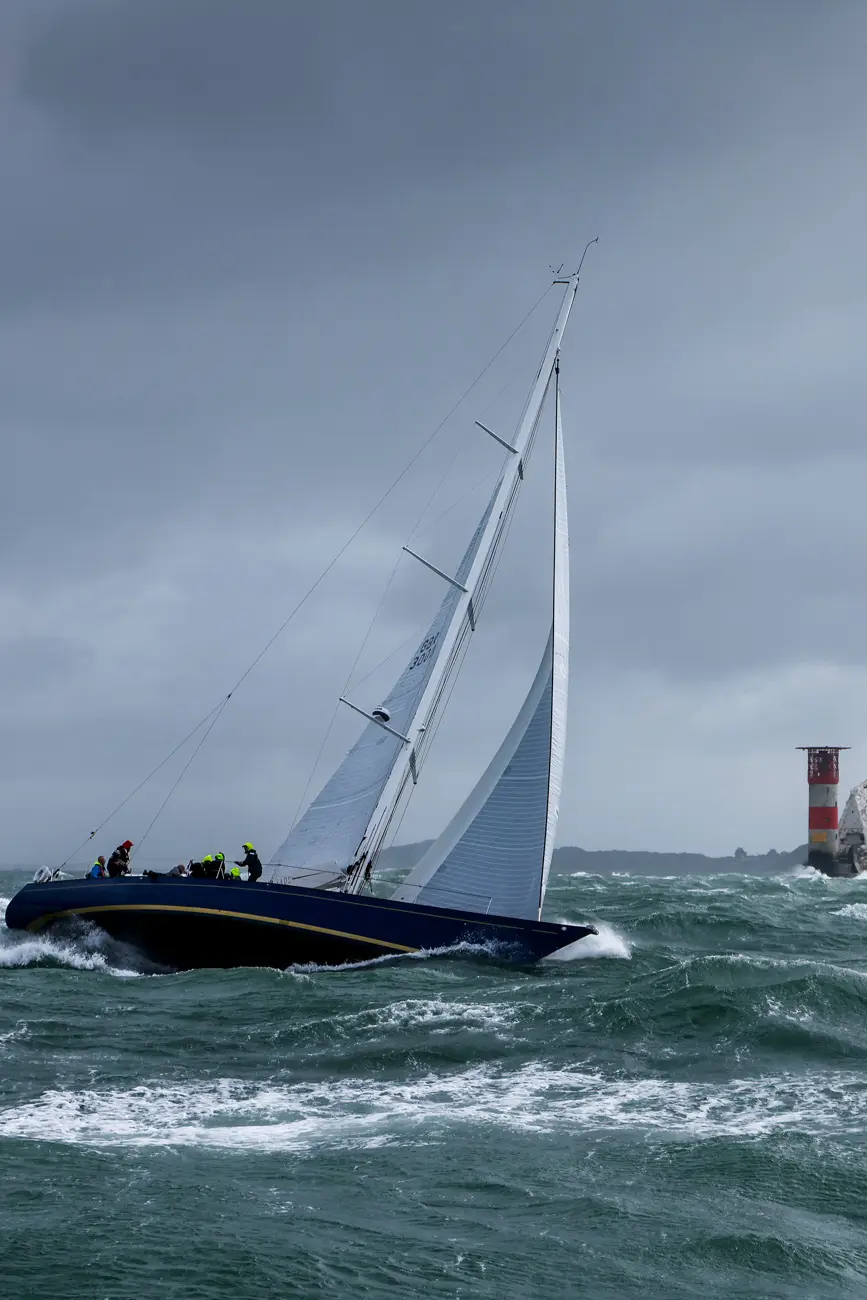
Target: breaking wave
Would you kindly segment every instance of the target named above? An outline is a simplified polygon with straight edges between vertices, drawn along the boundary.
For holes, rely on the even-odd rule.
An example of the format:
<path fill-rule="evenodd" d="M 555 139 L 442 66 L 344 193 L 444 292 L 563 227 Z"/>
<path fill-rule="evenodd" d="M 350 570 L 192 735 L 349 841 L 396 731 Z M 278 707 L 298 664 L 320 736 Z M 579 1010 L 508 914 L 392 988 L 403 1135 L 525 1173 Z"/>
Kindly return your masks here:
<path fill-rule="evenodd" d="M 609 958 L 627 960 L 632 956 L 632 949 L 628 940 L 611 925 L 601 922 L 596 924 L 597 934 L 587 936 L 551 954 L 545 961 L 565 962 L 596 958 Z"/>
<path fill-rule="evenodd" d="M 93 928 L 45 937 L 0 931 L 0 1150 L 10 1144 L 0 1208 L 12 1231 L 49 1234 L 80 1270 L 63 1295 L 90 1295 L 94 1241 L 131 1240 L 141 1261 L 187 1258 L 191 1224 L 220 1222 L 220 1248 L 233 1267 L 201 1296 L 245 1298 L 274 1291 L 300 1297 L 350 1291 L 358 1276 L 376 1300 L 418 1294 L 500 1300 L 563 1294 L 563 1279 L 580 1276 L 581 1294 L 605 1296 L 771 1296 L 789 1300 L 859 1300 L 867 1291 L 863 1158 L 867 1113 L 867 905 L 862 880 L 829 880 L 804 870 L 769 876 L 552 878 L 550 912 L 568 922 L 592 921 L 600 932 L 535 965 L 510 966 L 494 951 L 470 948 L 376 959 L 340 968 L 196 971 L 156 979 L 108 980 L 141 968 Z M 68 1207 L 86 1188 L 100 1196 L 95 1235 L 69 1231 Z M 126 1260 L 100 1255 L 100 1284 L 105 1294 L 126 1294 Z M 8 1287 L 25 1294 L 34 1258 L 28 1248 Z M 58 1210 L 30 1193 L 45 1185 L 49 1161 Z M 150 1275 L 139 1293 L 161 1295 L 164 1278 Z M 340 1226 L 341 1258 L 335 1262 L 335 1224 Z"/>
<path fill-rule="evenodd" d="M 530 1064 L 514 1071 L 477 1067 L 444 1076 L 430 1074 L 400 1083 L 356 1080 L 250 1084 L 238 1079 L 192 1080 L 182 1085 L 154 1082 L 125 1089 L 50 1089 L 33 1101 L 0 1112 L 0 1137 L 100 1146 L 195 1146 L 304 1152 L 320 1145 L 340 1148 L 430 1142 L 461 1125 L 475 1130 L 503 1128 L 528 1133 L 635 1131 L 676 1141 L 763 1137 L 777 1132 L 835 1135 L 859 1133 L 867 1122 L 867 1092 L 860 1072 L 817 1072 L 735 1079 L 720 1083 L 608 1077 L 601 1071 Z"/>
<path fill-rule="evenodd" d="M 97 927 L 81 922 L 68 926 L 62 934 L 36 935 L 9 929 L 3 920 L 0 924 L 0 968 L 22 968 L 34 966 L 54 966 L 83 971 L 101 971 L 117 976 L 129 978 L 144 973 L 145 965 L 133 951 L 113 941 Z M 9 899 L 0 897 L 0 915 L 4 915 Z"/>

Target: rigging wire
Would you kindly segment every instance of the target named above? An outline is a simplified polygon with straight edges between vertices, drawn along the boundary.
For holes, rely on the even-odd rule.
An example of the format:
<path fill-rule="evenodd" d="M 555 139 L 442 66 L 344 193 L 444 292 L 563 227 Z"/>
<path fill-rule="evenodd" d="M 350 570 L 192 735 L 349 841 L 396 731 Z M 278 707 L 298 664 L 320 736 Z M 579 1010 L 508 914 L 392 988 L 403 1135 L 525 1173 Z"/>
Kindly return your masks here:
<path fill-rule="evenodd" d="M 460 456 L 465 449 L 465 443 L 460 442 L 454 454 L 431 493 L 407 539 L 407 544 L 419 535 L 425 516 L 451 473 Z M 400 553 L 355 659 L 341 695 L 347 695 L 352 675 L 360 659 L 394 578 L 401 558 Z M 482 479 L 453 502 L 426 526 L 425 532 L 431 531 L 437 523 L 498 472 L 502 474 L 506 461 L 504 456 L 499 470 L 489 471 Z M 315 769 L 318 764 L 337 715 L 339 700 L 332 714 L 326 735 L 318 752 L 314 767 L 301 798 L 292 824 L 294 828 L 312 782 Z M 513 375 L 483 409 L 482 413 L 495 403 L 506 389 L 515 382 Z M 356 687 L 372 675 L 375 671 L 396 654 L 395 649 L 355 684 Z M 399 650 L 418 633 L 414 633 L 398 646 Z"/>
<path fill-rule="evenodd" d="M 469 497 L 492 478 L 502 471 L 502 462 L 500 467 L 490 471 L 481 479 L 463 493 L 428 524 L 426 526 L 423 532 L 415 531 L 411 536 L 416 539 L 428 533 L 452 511 L 460 505 Z"/>
<path fill-rule="evenodd" d="M 400 550 L 367 628 L 340 694 L 344 696 L 348 694 L 353 675 L 361 658 L 397 573 L 403 554 Z M 339 698 L 335 705 L 305 786 L 297 805 L 290 828 L 289 835 L 297 824 L 321 759 L 339 713 L 340 703 Z M 418 535 L 424 518 L 464 449 L 465 445 L 461 442 L 431 493 L 407 539 L 407 544 Z M 496 471 L 491 471 L 478 483 L 454 502 L 427 526 L 429 530 L 476 489 L 493 476 Z M 398 650 L 393 650 L 361 679 L 354 683 L 356 687 L 369 678 L 375 671 L 396 654 Z M 414 632 L 397 649 L 401 648 L 418 634 Z M 510 379 L 497 397 L 514 381 Z"/>
<path fill-rule="evenodd" d="M 420 637 L 428 625 L 427 621 L 420 624 L 396 647 L 374 665 L 362 676 L 356 679 L 353 685 L 354 690 L 361 686 L 382 667 L 414 641 Z M 491 471 L 464 493 L 431 522 L 426 531 L 430 530 L 466 499 L 497 474 L 497 469 Z"/>
<path fill-rule="evenodd" d="M 429 718 L 423 744 L 417 747 L 417 773 L 420 774 L 435 740 L 458 680 L 463 663 L 473 638 L 473 632 L 467 623 L 462 631 L 452 656 L 443 685 L 442 691 L 435 704 Z M 486 601 L 488 593 L 503 557 L 516 514 L 517 492 L 514 492 L 507 505 L 499 543 L 490 564 L 483 573 L 475 594 L 477 626 Z M 408 809 L 416 782 L 410 785 L 406 776 L 377 847 L 373 873 L 377 871 L 376 863 L 386 842 L 393 843 L 399 833 Z M 524 462 L 528 465 L 534 447 L 543 409 L 548 393 L 547 388 L 525 452 Z"/>
<path fill-rule="evenodd" d="M 452 457 L 430 495 L 427 502 L 409 536 L 407 542 L 411 541 L 418 535 L 425 517 L 434 500 L 446 481 L 465 448 L 464 443 L 460 441 Z"/>
<path fill-rule="evenodd" d="M 418 642 L 428 624 L 427 622 L 417 626 L 398 646 L 376 664 L 366 673 L 355 681 L 352 688 L 356 689 L 363 684 L 388 662 L 413 642 Z"/>
<path fill-rule="evenodd" d="M 416 766 L 434 738 L 444 711 L 442 707 L 445 686 L 445 707 L 454 691 L 460 666 L 469 644 L 469 638 L 464 628 L 451 651 L 440 688 L 426 716 L 425 733 L 425 744 L 418 747 Z M 504 507 L 498 531 L 499 537 L 495 536 L 491 554 L 472 597 L 478 600 L 477 613 L 480 613 L 491 582 L 498 568 L 512 526 L 519 483 L 516 479 Z M 372 852 L 369 858 L 367 876 L 369 880 L 371 864 L 378 858 L 389 833 L 403 793 L 408 787 L 408 768 L 400 780 L 395 797 L 390 800 L 390 810 L 383 826 L 378 824 L 371 841 Z M 547 396 L 551 378 L 549 374 L 525 449 L 527 460 L 535 442 L 543 404 Z M 575 279 L 573 298 L 577 288 L 578 275 L 589 247 L 598 240 L 588 241 L 577 273 L 568 280 Z M 519 422 L 520 426 L 528 413 L 533 390 L 526 400 Z M 549 335 L 545 353 L 546 358 L 557 327 L 555 322 Z M 400 829 L 406 811 L 408 799 L 398 817 L 396 830 Z M 555 354 L 555 369 L 559 379 L 559 348 Z M 542 376 L 543 360 L 537 373 L 537 382 Z M 417 781 L 416 768 L 412 768 L 413 784 Z"/>
<path fill-rule="evenodd" d="M 288 834 L 293 831 L 298 821 L 314 778 L 340 709 L 340 697 L 335 702 L 329 721 L 310 771 L 306 784 L 299 799 Z M 344 686 L 338 695 L 345 696 L 348 692 L 350 681 L 372 632 L 374 624 L 381 610 L 396 575 L 403 553 L 399 552 L 393 567 L 348 674 Z M 274 878 L 274 870 L 270 879 Z"/>
<path fill-rule="evenodd" d="M 140 791 L 201 728 L 215 713 L 219 714 L 228 702 L 230 696 L 226 696 L 224 700 L 210 711 L 175 747 L 117 806 L 67 857 L 61 865 L 61 869 L 66 866 L 79 851 L 86 846 L 111 819 Z"/>
<path fill-rule="evenodd" d="M 421 623 L 393 649 L 353 683 L 353 690 L 362 685 L 382 667 L 414 641 L 420 637 L 428 625 L 428 621 Z M 491 471 L 458 498 L 428 525 L 427 531 L 433 528 L 454 509 L 497 474 L 497 469 Z"/>
<path fill-rule="evenodd" d="M 394 490 L 406 476 L 427 448 L 481 380 L 508 345 L 541 304 L 550 291 L 550 284 L 540 296 L 501 346 L 438 424 L 386 490 L 325 568 L 304 594 L 281 625 L 240 677 L 229 694 L 233 694 L 246 679 L 307 601 L 314 593 Z"/>
<path fill-rule="evenodd" d="M 332 562 L 290 615 L 290 619 L 329 571 L 431 442 L 473 390 L 545 298 L 550 290 L 549 285 L 472 383 L 435 429 Z M 402 550 L 396 560 L 347 676 L 341 695 L 346 695 L 354 674 L 394 580 L 402 557 Z M 340 704 L 339 698 L 333 709 L 326 729 L 295 811 L 290 828 L 289 835 L 297 824 L 338 715 Z M 432 491 L 408 537 L 409 542 L 417 535 L 425 516 L 452 470 L 464 448 L 460 442 L 454 454 Z M 449 507 L 428 526 L 431 527 L 493 475 L 490 471 L 483 479 Z M 355 684 L 356 688 L 390 659 L 405 645 L 405 641 Z M 286 626 L 285 622 L 248 670 L 248 674 Z M 490 406 L 514 380 L 510 379 L 488 405 Z"/>
<path fill-rule="evenodd" d="M 452 509 L 463 501 L 468 496 L 498 471 L 491 471 L 477 484 L 462 495 L 439 515 L 422 529 L 424 517 L 455 465 L 461 453 L 465 448 L 465 443 L 461 441 L 452 460 L 443 474 L 425 509 L 419 518 L 408 540 L 411 541 L 429 531 Z M 479 412 L 479 417 L 484 415 L 517 380 L 517 375 L 512 375 L 500 389 Z M 504 465 L 509 457 L 504 457 L 502 464 Z"/>
<path fill-rule="evenodd" d="M 348 694 L 353 676 L 396 575 L 402 556 L 402 551 L 398 556 L 346 679 L 341 695 Z M 295 828 L 306 800 L 317 769 L 339 713 L 340 699 L 337 700 L 291 823 L 289 834 Z M 425 516 L 465 447 L 461 442 L 428 499 L 407 539 L 407 544 L 420 535 Z M 453 502 L 425 527 L 425 532 L 432 530 L 443 518 L 494 476 L 498 470 L 488 471 L 485 476 Z M 406 638 L 393 650 L 353 684 L 355 688 L 365 682 L 417 636 L 426 624 Z M 486 369 L 497 359 L 547 295 L 547 289 L 505 342 Z M 484 415 L 517 379 L 513 374 L 482 409 Z M 435 432 L 440 430 L 464 399 L 462 397 Z M 464 395 L 466 397 L 487 371 L 482 371 Z"/>
<path fill-rule="evenodd" d="M 315 592 L 395 489 L 403 480 L 425 451 L 546 298 L 553 285 L 549 284 L 494 354 L 418 448 L 410 459 L 303 595 L 271 637 L 247 667 L 224 698 L 210 710 L 153 770 L 88 836 L 64 861 L 64 866 L 79 852 L 190 739 L 211 719 L 206 731 L 157 813 L 155 820 L 161 813 L 230 699 L 282 634 L 297 614 Z M 149 833 L 154 821 L 144 833 Z"/>
<path fill-rule="evenodd" d="M 138 849 L 141 848 L 151 830 L 177 788 L 216 723 L 231 698 L 231 692 L 215 710 L 215 715 L 186 763 L 139 841 Z"/>

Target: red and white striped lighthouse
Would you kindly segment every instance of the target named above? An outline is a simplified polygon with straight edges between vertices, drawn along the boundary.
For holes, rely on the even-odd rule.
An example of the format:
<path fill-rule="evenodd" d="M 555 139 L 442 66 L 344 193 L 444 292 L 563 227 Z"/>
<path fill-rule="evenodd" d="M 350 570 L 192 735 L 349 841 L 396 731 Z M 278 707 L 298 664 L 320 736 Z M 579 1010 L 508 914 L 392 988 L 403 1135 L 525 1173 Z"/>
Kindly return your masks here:
<path fill-rule="evenodd" d="M 808 863 L 821 868 L 838 854 L 838 811 L 839 753 L 848 747 L 797 747 L 807 752 L 807 774 L 809 794 L 808 831 Z"/>

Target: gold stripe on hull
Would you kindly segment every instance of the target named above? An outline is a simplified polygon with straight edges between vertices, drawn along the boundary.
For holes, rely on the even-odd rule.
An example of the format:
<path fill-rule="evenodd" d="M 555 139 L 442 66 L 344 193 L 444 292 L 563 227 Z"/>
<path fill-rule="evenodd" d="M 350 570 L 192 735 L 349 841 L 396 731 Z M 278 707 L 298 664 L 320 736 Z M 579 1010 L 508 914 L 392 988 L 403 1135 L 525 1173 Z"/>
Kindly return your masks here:
<path fill-rule="evenodd" d="M 131 911 L 195 913 L 212 916 L 218 916 L 258 923 L 270 924 L 308 931 L 389 949 L 398 952 L 416 952 L 418 948 L 388 941 L 305 923 L 279 918 L 248 914 L 222 909 L 177 905 L 133 904 L 109 904 L 69 909 L 47 914 L 30 923 L 27 927 L 29 931 L 37 931 L 50 922 L 67 917 L 98 913 Z"/>

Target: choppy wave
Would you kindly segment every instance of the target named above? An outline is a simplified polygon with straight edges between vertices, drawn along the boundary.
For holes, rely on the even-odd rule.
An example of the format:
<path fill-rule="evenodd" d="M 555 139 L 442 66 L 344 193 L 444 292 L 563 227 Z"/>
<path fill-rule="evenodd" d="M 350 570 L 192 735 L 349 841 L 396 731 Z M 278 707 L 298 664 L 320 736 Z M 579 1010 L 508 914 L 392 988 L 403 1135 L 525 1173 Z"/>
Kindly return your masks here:
<path fill-rule="evenodd" d="M 836 915 L 853 917 L 867 921 L 867 903 L 851 903 L 845 905 L 837 911 Z"/>
<path fill-rule="evenodd" d="M 126 978 L 138 976 L 146 966 L 133 952 L 111 941 L 98 927 L 79 922 L 60 938 L 55 935 L 33 935 L 8 929 L 4 922 L 0 922 L 0 969 L 37 966 L 56 966 L 83 971 L 99 971 Z M 4 915 L 9 898 L 0 898 L 0 916 Z M 125 958 L 128 964 L 118 961 L 119 957 Z"/>
<path fill-rule="evenodd" d="M 232 1261 L 214 1282 L 208 1253 L 197 1256 L 203 1300 L 250 1300 L 276 1290 L 297 1297 L 362 1293 L 397 1300 L 416 1294 L 501 1300 L 564 1294 L 564 1277 L 592 1296 L 759 1297 L 769 1300 L 860 1300 L 867 1292 L 863 1159 L 867 1119 L 867 912 L 863 880 L 831 880 L 804 868 L 763 876 L 553 878 L 549 910 L 566 922 L 593 921 L 600 933 L 534 966 L 513 968 L 489 952 L 469 949 L 378 959 L 341 968 L 205 971 L 121 983 L 104 978 L 139 968 L 93 929 L 49 938 L 0 932 L 0 1143 L 15 1143 L 0 1198 L 3 1220 L 64 1249 L 64 1298 L 93 1292 L 88 1236 L 68 1231 L 68 1206 L 84 1187 L 100 1201 L 97 1229 L 104 1293 L 126 1295 L 127 1258 L 104 1278 L 107 1242 L 138 1236 L 138 1261 L 185 1259 L 191 1230 L 219 1223 L 219 1256 Z M 59 1203 L 31 1199 L 49 1167 Z M 16 1294 L 27 1294 L 29 1258 L 21 1263 Z M 178 1276 L 176 1292 L 190 1295 L 199 1282 Z M 71 1284 L 67 1261 L 90 1261 Z M 139 1291 L 162 1295 L 162 1274 Z"/>
<path fill-rule="evenodd" d="M 392 1035 L 421 1029 L 434 1036 L 452 1033 L 459 1028 L 502 1034 L 514 1027 L 520 1017 L 522 1008 L 513 1004 L 461 1002 L 440 997 L 430 998 L 408 998 L 371 1008 L 337 1015 L 334 1022 L 343 1036 L 350 1037 L 386 1032 Z"/>
<path fill-rule="evenodd" d="M 131 1145 L 186 1145 L 306 1151 L 315 1145 L 345 1146 L 432 1141 L 457 1125 L 499 1127 L 539 1134 L 581 1131 L 635 1130 L 674 1140 L 761 1137 L 777 1132 L 835 1135 L 861 1132 L 867 1122 L 867 1092 L 863 1075 L 855 1072 L 811 1072 L 708 1083 L 607 1077 L 601 1072 L 531 1064 L 513 1072 L 479 1067 L 444 1076 L 428 1075 L 406 1082 L 319 1081 L 255 1086 L 237 1079 L 191 1080 L 181 1086 L 155 1082 L 124 1090 L 50 1090 L 34 1101 L 0 1112 L 0 1136 L 100 1146 Z"/>
<path fill-rule="evenodd" d="M 612 926 L 599 921 L 596 935 L 589 935 L 551 954 L 545 961 L 563 962 L 599 958 L 608 958 L 627 960 L 631 957 L 632 950 L 629 941 Z"/>

